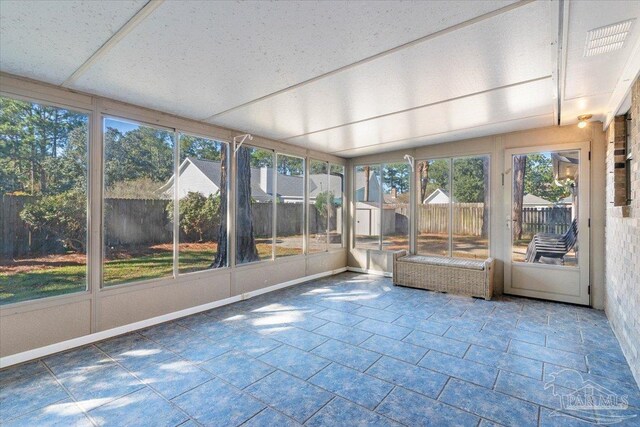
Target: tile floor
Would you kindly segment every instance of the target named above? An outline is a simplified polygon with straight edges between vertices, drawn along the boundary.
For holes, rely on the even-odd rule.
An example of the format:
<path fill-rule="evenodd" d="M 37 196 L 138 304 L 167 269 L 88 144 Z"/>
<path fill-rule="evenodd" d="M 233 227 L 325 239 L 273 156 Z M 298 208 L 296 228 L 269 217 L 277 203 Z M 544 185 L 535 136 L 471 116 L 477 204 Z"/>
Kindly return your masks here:
<path fill-rule="evenodd" d="M 283 290 L 0 371 L 0 425 L 36 425 L 273 426 L 421 425 L 522 426 L 588 425 L 616 422 L 620 425 L 640 425 L 640 393 L 603 312 L 580 307 L 509 297 L 488 301 L 393 286 L 390 279 L 347 273 Z M 621 407 L 573 408 L 563 405 L 586 390 L 620 398 Z"/>

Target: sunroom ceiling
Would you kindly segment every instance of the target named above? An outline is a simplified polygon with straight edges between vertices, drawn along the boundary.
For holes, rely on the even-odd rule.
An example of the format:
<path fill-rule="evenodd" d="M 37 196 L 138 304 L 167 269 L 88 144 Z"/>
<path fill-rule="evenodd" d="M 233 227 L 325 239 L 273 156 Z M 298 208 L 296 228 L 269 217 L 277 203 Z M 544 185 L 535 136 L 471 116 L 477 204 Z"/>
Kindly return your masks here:
<path fill-rule="evenodd" d="M 130 1 L 108 2 L 82 1 L 4 1 L 0 2 L 0 70 L 264 136 L 347 157 L 472 137 L 576 121 L 577 114 L 588 113 L 603 121 L 621 82 L 617 80 L 637 52 L 638 24 L 633 24 L 623 49 L 593 57 L 582 57 L 587 30 L 640 16 L 640 2 L 505 2 L 501 1 L 365 2 L 288 2 Z M 567 49 L 558 50 L 558 39 Z"/>

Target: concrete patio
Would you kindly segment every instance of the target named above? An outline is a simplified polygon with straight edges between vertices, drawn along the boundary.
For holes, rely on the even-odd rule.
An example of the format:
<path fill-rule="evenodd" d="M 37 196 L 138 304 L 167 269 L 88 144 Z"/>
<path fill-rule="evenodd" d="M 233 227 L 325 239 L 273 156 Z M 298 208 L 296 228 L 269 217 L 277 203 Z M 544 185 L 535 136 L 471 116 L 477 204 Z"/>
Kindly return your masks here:
<path fill-rule="evenodd" d="M 295 425 L 482 425 L 535 426 L 611 424 L 639 425 L 640 392 L 603 312 L 583 307 L 511 297 L 488 301 L 393 286 L 389 278 L 346 273 L 296 286 L 0 371 L 0 422 L 3 426 L 32 425 L 133 425 L 153 421 L 153 425 L 268 426 Z M 629 405 L 580 411 L 567 406 L 568 399 L 594 389 Z"/>

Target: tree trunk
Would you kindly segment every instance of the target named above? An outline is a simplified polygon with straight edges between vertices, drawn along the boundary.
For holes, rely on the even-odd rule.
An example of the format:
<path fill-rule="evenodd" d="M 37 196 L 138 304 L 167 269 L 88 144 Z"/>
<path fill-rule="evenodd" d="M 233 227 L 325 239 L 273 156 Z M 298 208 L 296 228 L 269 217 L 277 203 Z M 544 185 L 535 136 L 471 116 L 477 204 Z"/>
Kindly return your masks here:
<path fill-rule="evenodd" d="M 513 167 L 514 186 L 513 189 L 513 213 L 512 211 L 513 237 L 516 240 L 521 240 L 523 229 L 522 225 L 523 213 L 524 181 L 526 170 L 526 155 L 514 156 Z"/>
<path fill-rule="evenodd" d="M 365 202 L 369 201 L 369 197 L 370 197 L 369 193 L 370 175 L 370 167 L 365 165 L 364 170 L 364 175 L 365 179 L 364 192 L 363 198 Z"/>
<path fill-rule="evenodd" d="M 422 204 L 424 200 L 427 196 L 426 192 L 428 183 L 428 171 L 429 167 L 428 162 L 424 161 L 420 161 L 422 162 L 418 162 L 418 174 L 420 181 L 420 194 L 418 204 Z"/>
<path fill-rule="evenodd" d="M 489 196 L 490 192 L 489 185 L 489 158 L 484 156 L 483 161 L 483 192 L 484 190 L 483 199 L 483 219 L 481 231 L 481 238 L 488 238 L 489 228 L 489 208 L 490 200 Z"/>
<path fill-rule="evenodd" d="M 221 144 L 221 168 L 220 191 L 220 220 L 218 236 L 218 242 L 216 255 L 213 262 L 209 268 L 217 268 L 226 267 L 228 264 L 228 247 L 227 224 L 227 209 L 228 204 L 227 200 L 228 196 L 227 186 L 229 157 L 227 154 L 228 149 L 226 144 Z"/>
<path fill-rule="evenodd" d="M 249 148 L 241 147 L 237 152 L 237 180 L 236 227 L 236 263 L 240 264 L 249 262 L 258 261 L 259 257 L 256 245 L 252 214 L 251 191 L 251 156 Z"/>

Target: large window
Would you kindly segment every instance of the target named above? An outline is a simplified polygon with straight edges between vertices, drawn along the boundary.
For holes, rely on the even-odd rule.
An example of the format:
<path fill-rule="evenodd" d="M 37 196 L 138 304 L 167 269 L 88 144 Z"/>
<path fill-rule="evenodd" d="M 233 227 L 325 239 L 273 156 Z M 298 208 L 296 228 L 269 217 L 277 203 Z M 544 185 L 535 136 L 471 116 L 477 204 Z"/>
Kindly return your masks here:
<path fill-rule="evenodd" d="M 355 227 L 355 247 L 363 249 L 380 249 L 380 244 L 381 212 L 380 203 L 382 194 L 380 183 L 380 165 L 364 165 L 355 167 L 354 175 Z"/>
<path fill-rule="evenodd" d="M 391 163 L 382 165 L 382 187 L 383 191 L 382 206 L 382 246 L 384 250 L 400 250 L 409 248 L 409 198 L 411 169 L 409 164 L 405 162 L 399 163 Z"/>
<path fill-rule="evenodd" d="M 323 252 L 329 249 L 341 248 L 343 244 L 344 181 L 344 166 L 316 160 L 310 160 L 309 193 L 309 242 L 308 253 Z"/>
<path fill-rule="evenodd" d="M 354 199 L 356 203 L 355 232 L 356 239 L 355 244 L 357 248 L 393 250 L 408 249 L 409 215 L 409 201 L 410 179 L 411 173 L 409 164 L 403 162 L 378 165 L 368 165 L 356 166 L 354 173 L 355 190 Z"/>
<path fill-rule="evenodd" d="M 330 171 L 329 182 L 329 194 L 331 202 L 328 205 L 329 210 L 328 219 L 328 236 L 330 248 L 340 248 L 344 246 L 344 240 L 343 236 L 344 232 L 344 220 L 345 204 L 344 200 L 345 178 L 345 167 L 342 165 L 330 164 L 329 171 Z"/>
<path fill-rule="evenodd" d="M 303 254 L 304 230 L 305 186 L 304 159 L 277 153 L 276 193 L 277 195 L 276 214 L 277 221 L 275 246 L 276 252 L 276 257 L 282 257 Z"/>
<path fill-rule="evenodd" d="M 104 121 L 104 194 L 103 231 L 104 246 L 103 285 L 106 286 L 160 277 L 171 277 L 173 273 L 173 226 L 170 214 L 174 192 L 165 190 L 174 173 L 174 132 L 106 117 Z"/>
<path fill-rule="evenodd" d="M 328 249 L 328 230 L 329 216 L 331 212 L 330 205 L 332 203 L 334 196 L 331 191 L 330 185 L 329 166 L 327 162 L 320 161 L 311 159 L 309 163 L 309 197 L 308 201 L 309 205 L 308 224 L 309 235 L 308 244 L 308 253 L 314 253 L 323 252 Z"/>
<path fill-rule="evenodd" d="M 0 305 L 86 290 L 87 232 L 87 143 L 88 115 L 65 109 L 0 97 Z"/>
<path fill-rule="evenodd" d="M 228 266 L 227 253 L 227 207 L 229 152 L 226 143 L 205 138 L 180 134 L 180 161 L 177 183 L 179 224 L 179 272 L 184 273 Z M 174 180 L 172 179 L 164 192 L 170 198 L 173 194 Z M 168 213 L 172 219 L 175 209 L 172 202 L 168 208 Z"/>
<path fill-rule="evenodd" d="M 238 150 L 236 156 L 236 221 L 235 225 L 236 233 L 236 264 L 243 264 L 273 258 L 274 245 L 273 241 L 274 197 L 274 151 L 242 145 Z"/>
<path fill-rule="evenodd" d="M 474 156 L 420 161 L 416 162 L 416 177 L 418 187 L 416 229 L 416 250 L 418 254 L 485 259 L 489 254 L 488 236 L 489 232 L 489 156 Z"/>

